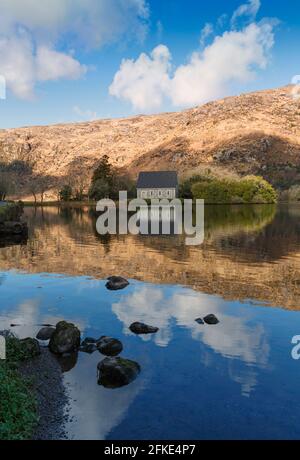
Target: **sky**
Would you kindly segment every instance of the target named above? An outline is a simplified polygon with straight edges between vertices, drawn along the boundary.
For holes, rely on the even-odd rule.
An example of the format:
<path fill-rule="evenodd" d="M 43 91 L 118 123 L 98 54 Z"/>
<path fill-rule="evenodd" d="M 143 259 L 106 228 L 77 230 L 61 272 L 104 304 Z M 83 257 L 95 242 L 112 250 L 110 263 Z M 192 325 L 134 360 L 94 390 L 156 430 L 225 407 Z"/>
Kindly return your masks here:
<path fill-rule="evenodd" d="M 207 2 L 196 0 L 50 0 L 0 0 L 0 128 L 85 121 L 182 110 L 220 98 L 237 94 L 287 85 L 300 74 L 300 15 L 298 2 L 294 0 L 275 1 L 265 0 L 211 0 Z"/>

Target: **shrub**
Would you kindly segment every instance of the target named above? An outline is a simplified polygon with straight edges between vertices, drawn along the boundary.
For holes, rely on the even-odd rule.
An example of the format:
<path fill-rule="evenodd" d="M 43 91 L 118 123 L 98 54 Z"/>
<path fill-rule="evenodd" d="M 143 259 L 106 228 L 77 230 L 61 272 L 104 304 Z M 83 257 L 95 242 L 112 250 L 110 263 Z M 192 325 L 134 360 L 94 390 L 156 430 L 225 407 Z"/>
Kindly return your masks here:
<path fill-rule="evenodd" d="M 247 176 L 239 180 L 227 179 L 213 179 L 209 181 L 198 182 L 192 185 L 192 194 L 195 199 L 204 199 L 206 203 L 210 204 L 247 203 L 268 203 L 272 204 L 277 202 L 277 194 L 272 185 L 260 177 L 254 176 Z"/>
<path fill-rule="evenodd" d="M 35 426 L 37 422 L 36 409 L 36 403 L 34 398 L 30 391 L 30 387 L 26 381 L 16 371 L 11 369 L 5 364 L 0 364 L 0 440 L 19 440 L 30 439 Z"/>
<path fill-rule="evenodd" d="M 288 190 L 287 195 L 288 201 L 293 202 L 299 202 L 300 200 L 300 185 L 294 185 Z"/>
<path fill-rule="evenodd" d="M 30 439 L 38 422 L 37 409 L 37 404 L 35 396 L 33 393 L 32 382 L 21 375 L 17 369 L 19 365 L 20 361 L 26 360 L 29 356 L 21 345 L 19 340 L 10 334 L 6 336 L 7 352 L 7 357 L 6 361 L 0 361 L 0 440 L 25 440 Z"/>
<path fill-rule="evenodd" d="M 210 182 L 214 179 L 213 178 L 209 173 L 207 174 L 198 174 L 187 179 L 182 182 L 179 187 L 179 195 L 181 198 L 188 199 L 192 199 L 193 197 L 192 188 L 194 184 L 202 182 Z"/>

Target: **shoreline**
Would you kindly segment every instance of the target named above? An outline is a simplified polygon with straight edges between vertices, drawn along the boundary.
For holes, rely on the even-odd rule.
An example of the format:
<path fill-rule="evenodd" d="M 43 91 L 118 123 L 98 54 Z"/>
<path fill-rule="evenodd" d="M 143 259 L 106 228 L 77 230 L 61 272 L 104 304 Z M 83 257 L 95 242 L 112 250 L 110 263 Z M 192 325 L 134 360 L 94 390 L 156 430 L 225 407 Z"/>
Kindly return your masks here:
<path fill-rule="evenodd" d="M 46 347 L 39 346 L 39 355 L 29 345 L 29 349 L 19 347 L 17 337 L 8 330 L 2 330 L 0 336 L 6 338 L 6 357 L 0 361 L 0 439 L 32 440 L 64 440 L 68 439 L 65 428 L 66 423 L 69 419 L 68 411 L 69 399 L 63 380 L 63 369 L 57 357 Z"/>
<path fill-rule="evenodd" d="M 60 440 L 67 439 L 67 435 L 65 429 L 65 424 L 68 419 L 66 411 L 69 400 L 63 381 L 63 373 L 58 361 L 52 353 L 46 348 L 41 348 L 41 354 L 37 357 L 21 363 L 18 370 L 23 378 L 32 380 L 32 386 L 37 404 L 37 409 L 38 423 L 33 433 L 32 440 Z"/>

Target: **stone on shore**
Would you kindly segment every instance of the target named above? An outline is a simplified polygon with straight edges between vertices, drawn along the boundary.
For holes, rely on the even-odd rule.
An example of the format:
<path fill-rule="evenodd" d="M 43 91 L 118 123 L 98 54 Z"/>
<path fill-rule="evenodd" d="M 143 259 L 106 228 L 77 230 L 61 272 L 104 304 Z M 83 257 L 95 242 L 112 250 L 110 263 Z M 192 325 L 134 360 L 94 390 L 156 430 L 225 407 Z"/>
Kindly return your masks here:
<path fill-rule="evenodd" d="M 141 369 L 139 364 L 133 361 L 117 357 L 106 358 L 98 364 L 98 384 L 110 389 L 119 388 L 127 385 L 134 381 L 140 373 Z"/>
<path fill-rule="evenodd" d="M 63 321 L 57 324 L 55 331 L 52 335 L 50 340 L 49 347 L 51 352 L 61 355 L 65 353 L 70 353 L 74 352 L 78 350 L 80 346 L 80 331 L 74 324 Z"/>
<path fill-rule="evenodd" d="M 38 333 L 36 337 L 38 340 L 45 341 L 50 340 L 52 336 L 55 331 L 55 328 L 51 327 L 43 327 Z"/>

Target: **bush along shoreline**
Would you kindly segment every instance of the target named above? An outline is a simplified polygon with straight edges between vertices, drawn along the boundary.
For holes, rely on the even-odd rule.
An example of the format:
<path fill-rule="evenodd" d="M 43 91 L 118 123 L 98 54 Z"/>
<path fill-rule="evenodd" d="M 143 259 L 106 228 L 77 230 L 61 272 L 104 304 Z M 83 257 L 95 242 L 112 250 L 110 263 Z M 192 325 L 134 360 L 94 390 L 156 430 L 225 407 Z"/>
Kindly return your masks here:
<path fill-rule="evenodd" d="M 43 440 L 65 439 L 66 435 L 64 427 L 67 419 L 64 409 L 68 403 L 68 398 L 62 380 L 62 370 L 58 362 L 48 349 L 40 347 L 38 340 L 30 338 L 19 339 L 8 331 L 0 331 L 0 335 L 6 338 L 6 360 L 0 360 L 0 440 L 30 440 L 34 439 Z"/>
<path fill-rule="evenodd" d="M 278 194 L 271 184 L 261 177 L 257 176 L 248 176 L 238 179 L 222 179 L 209 176 L 199 180 L 196 178 L 189 179 L 190 191 L 193 199 L 204 199 L 206 204 L 276 204 L 278 201 Z M 185 183 L 185 193 L 188 189 L 188 185 Z"/>

